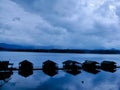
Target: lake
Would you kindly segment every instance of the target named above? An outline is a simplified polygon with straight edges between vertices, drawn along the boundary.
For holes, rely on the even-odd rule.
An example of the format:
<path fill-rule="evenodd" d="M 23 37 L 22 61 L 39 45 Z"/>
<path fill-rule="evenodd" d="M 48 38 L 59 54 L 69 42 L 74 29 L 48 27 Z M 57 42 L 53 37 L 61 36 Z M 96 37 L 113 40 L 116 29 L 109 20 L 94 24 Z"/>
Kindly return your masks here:
<path fill-rule="evenodd" d="M 0 87 L 0 90 L 91 90 L 89 89 L 94 90 L 120 90 L 120 69 L 117 69 L 117 71 L 113 73 L 109 72 L 106 72 L 101 70 L 98 74 L 94 74 L 83 71 L 79 74 L 75 76 L 60 70 L 58 74 L 52 77 L 49 76 L 45 74 L 41 71 L 34 71 L 32 75 L 26 78 L 18 74 L 18 71 L 14 71 L 14 72 L 9 81 L 4 84 Z M 85 60 L 93 60 L 99 62 L 99 63 L 105 60 L 111 61 L 111 60 L 116 62 L 119 67 L 120 65 L 120 55 L 113 55 L 105 54 L 107 55 L 97 54 L 70 54 L 52 53 L 41 53 L 23 52 L 0 52 L 0 61 L 7 60 L 11 61 L 10 62 L 10 63 L 14 63 L 14 67 L 18 67 L 19 62 L 20 62 L 26 59 L 33 63 L 34 67 L 42 67 L 42 63 L 47 60 L 51 60 L 57 63 L 59 67 L 62 67 L 62 62 L 66 61 L 67 60 L 72 60 L 80 62 L 82 62 Z M 1 80 L 0 82 L 1 84 L 5 82 Z"/>

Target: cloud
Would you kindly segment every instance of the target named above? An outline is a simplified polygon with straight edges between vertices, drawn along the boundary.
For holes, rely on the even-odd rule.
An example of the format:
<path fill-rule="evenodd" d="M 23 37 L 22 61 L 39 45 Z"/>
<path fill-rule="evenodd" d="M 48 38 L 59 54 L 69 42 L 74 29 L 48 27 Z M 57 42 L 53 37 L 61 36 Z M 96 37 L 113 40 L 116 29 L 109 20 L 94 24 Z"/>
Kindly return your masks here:
<path fill-rule="evenodd" d="M 119 45 L 120 39 L 119 31 L 120 25 L 120 13 L 119 9 L 120 5 L 120 1 L 118 0 L 103 0 L 99 1 L 93 0 L 54 0 L 50 1 L 46 0 L 34 0 L 36 1 L 30 0 L 1 0 L 0 3 L 0 20 L 1 18 L 0 25 L 0 41 L 3 42 L 13 43 L 20 44 L 40 45 L 49 46 L 60 46 L 64 48 L 87 48 L 91 49 L 98 48 L 96 49 L 103 48 L 120 48 L 120 43 Z"/>
<path fill-rule="evenodd" d="M 55 89 L 60 90 L 89 90 L 91 88 L 94 90 L 102 90 L 100 89 L 107 90 L 119 90 L 119 80 L 117 79 L 119 76 L 118 77 L 119 73 L 118 75 L 114 74 L 107 73 L 107 75 L 105 72 L 98 75 L 93 75 L 88 73 L 82 72 L 84 73 L 77 76 L 73 76 L 69 74 L 65 74 L 62 76 L 56 77 L 52 77 L 46 78 L 48 79 L 43 82 L 41 79 L 39 84 L 39 81 L 37 86 L 34 85 L 34 88 L 31 88 L 31 89 L 27 87 L 26 86 L 25 90 L 36 90 L 40 89 L 45 90 L 50 90 L 48 89 L 57 90 Z M 84 81 L 84 83 L 81 83 L 81 81 Z M 23 86 L 25 87 L 24 84 Z M 37 80 L 39 80 L 38 78 Z M 111 81 L 113 82 L 110 82 Z"/>
<path fill-rule="evenodd" d="M 25 10 L 15 3 L 10 1 L 4 1 L 1 3 L 5 4 L 3 3 L 8 3 L 8 6 L 3 6 L 1 4 L 1 8 L 2 7 L 4 11 L 0 13 L 4 15 L 1 15 L 2 18 L 1 23 L 2 23 L 1 26 L 1 33 L 0 37 L 2 38 L 1 41 L 3 38 L 3 41 L 15 43 L 22 44 L 22 43 L 26 44 L 30 44 L 34 43 L 39 45 L 40 43 L 40 45 L 44 44 L 48 44 L 48 45 L 53 43 L 53 39 L 55 39 L 56 42 L 60 42 L 59 38 L 60 39 L 65 37 L 62 34 L 66 35 L 66 30 L 60 27 L 55 27 L 51 25 L 51 24 L 44 20 L 43 19 L 40 15 L 33 14 L 25 11 Z M 8 26 L 9 28 L 9 29 L 7 28 Z M 59 35 L 59 36 L 56 35 L 60 34 Z M 15 7 L 16 9 L 13 8 Z M 7 7 L 7 11 L 6 8 Z M 7 16 L 7 20 L 6 18 Z M 48 39 L 49 37 L 49 41 Z M 9 13 L 11 14 L 8 14 Z"/>

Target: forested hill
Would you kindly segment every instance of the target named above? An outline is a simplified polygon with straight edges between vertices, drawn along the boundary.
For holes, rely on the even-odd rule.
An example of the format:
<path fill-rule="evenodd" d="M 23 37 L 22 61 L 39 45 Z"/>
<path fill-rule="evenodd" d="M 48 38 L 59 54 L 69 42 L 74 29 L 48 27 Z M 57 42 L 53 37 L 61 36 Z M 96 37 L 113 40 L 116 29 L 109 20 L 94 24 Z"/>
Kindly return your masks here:
<path fill-rule="evenodd" d="M 38 52 L 53 53 L 74 53 L 87 54 L 87 53 L 92 54 L 120 54 L 120 50 L 113 49 L 105 50 L 101 49 L 97 50 L 99 49 L 95 50 L 97 49 L 92 50 L 88 49 L 54 49 L 53 47 L 49 48 L 51 47 L 48 48 L 44 47 L 39 47 L 27 46 L 29 47 L 26 46 L 12 45 L 2 43 L 1 45 L 0 43 L 0 51 L 9 51 L 24 52 Z"/>

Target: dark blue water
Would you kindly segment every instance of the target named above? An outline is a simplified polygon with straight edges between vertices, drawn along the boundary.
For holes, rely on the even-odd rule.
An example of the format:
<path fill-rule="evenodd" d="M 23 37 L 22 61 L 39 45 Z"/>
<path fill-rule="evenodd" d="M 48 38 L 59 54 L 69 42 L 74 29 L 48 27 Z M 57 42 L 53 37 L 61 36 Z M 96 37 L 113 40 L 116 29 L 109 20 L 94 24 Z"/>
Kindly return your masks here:
<path fill-rule="evenodd" d="M 30 76 L 26 78 L 19 75 L 17 71 L 14 71 L 13 75 L 11 76 L 10 80 L 1 87 L 0 86 L 0 90 L 91 90 L 120 90 L 120 71 L 118 68 L 117 71 L 113 73 L 102 71 L 95 75 L 84 71 L 81 73 L 75 76 L 74 76 L 63 71 L 58 71 L 60 72 L 56 75 L 52 77 L 49 76 L 45 74 L 41 71 L 34 71 L 33 75 Z M 92 60 L 96 61 L 101 62 L 104 60 L 111 60 L 117 62 L 117 65 L 120 65 L 120 55 L 108 55 L 90 54 L 65 54 L 47 53 L 37 53 L 19 52 L 0 52 L 0 60 L 8 60 L 12 63 L 14 63 L 14 67 L 18 67 L 19 62 L 20 62 L 26 59 L 33 63 L 34 65 L 34 67 L 42 67 L 42 63 L 47 60 L 49 59 L 54 61 L 54 62 L 58 63 L 59 67 L 62 67 L 62 62 L 66 60 L 74 60 L 79 62 L 83 62 L 85 60 Z M 0 82 L 1 83 L 3 83 L 2 79 Z"/>

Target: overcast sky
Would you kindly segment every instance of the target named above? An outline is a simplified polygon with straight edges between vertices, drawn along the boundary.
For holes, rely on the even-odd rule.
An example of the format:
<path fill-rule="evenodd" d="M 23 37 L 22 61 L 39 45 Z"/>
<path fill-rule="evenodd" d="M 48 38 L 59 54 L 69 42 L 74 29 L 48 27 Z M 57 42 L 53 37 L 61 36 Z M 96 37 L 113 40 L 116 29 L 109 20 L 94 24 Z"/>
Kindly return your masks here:
<path fill-rule="evenodd" d="M 78 48 L 97 49 L 103 48 L 107 49 L 112 48 L 116 48 L 120 49 L 120 0 L 0 0 L 0 43 L 8 43 L 12 44 L 29 45 L 50 46 L 59 46 L 65 48 Z"/>

